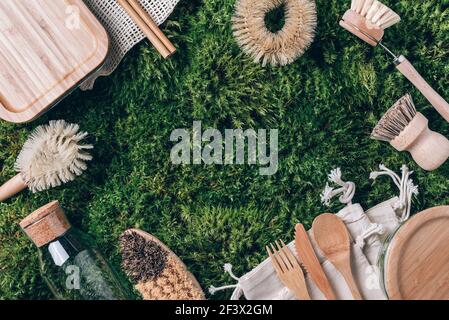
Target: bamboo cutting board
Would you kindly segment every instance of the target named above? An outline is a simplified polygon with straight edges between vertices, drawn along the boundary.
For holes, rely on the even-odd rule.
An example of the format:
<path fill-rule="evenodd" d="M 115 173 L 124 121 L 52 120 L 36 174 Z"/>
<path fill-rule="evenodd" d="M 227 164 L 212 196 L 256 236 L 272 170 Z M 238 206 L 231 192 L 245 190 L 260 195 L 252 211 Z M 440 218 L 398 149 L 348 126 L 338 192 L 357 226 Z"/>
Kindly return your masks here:
<path fill-rule="evenodd" d="M 105 29 L 85 5 L 82 0 L 0 0 L 0 117 L 6 121 L 18 123 L 31 121 L 53 106 L 101 65 L 106 57 L 108 49 L 108 37 Z"/>
<path fill-rule="evenodd" d="M 389 298 L 395 300 L 449 300 L 449 206 L 443 206 L 429 209 L 416 215 L 403 225 L 394 236 L 388 249 L 385 264 L 385 284 Z"/>

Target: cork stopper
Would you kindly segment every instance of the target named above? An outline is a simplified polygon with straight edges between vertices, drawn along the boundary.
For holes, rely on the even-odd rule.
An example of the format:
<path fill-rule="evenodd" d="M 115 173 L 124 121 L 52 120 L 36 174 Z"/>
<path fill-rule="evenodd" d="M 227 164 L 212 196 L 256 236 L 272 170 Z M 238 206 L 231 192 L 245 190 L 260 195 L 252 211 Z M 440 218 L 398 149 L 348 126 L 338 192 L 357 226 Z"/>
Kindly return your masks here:
<path fill-rule="evenodd" d="M 36 210 L 20 222 L 21 227 L 32 241 L 34 242 L 37 247 L 41 247 L 61 236 L 72 227 L 70 225 L 58 201 L 54 201 Z"/>

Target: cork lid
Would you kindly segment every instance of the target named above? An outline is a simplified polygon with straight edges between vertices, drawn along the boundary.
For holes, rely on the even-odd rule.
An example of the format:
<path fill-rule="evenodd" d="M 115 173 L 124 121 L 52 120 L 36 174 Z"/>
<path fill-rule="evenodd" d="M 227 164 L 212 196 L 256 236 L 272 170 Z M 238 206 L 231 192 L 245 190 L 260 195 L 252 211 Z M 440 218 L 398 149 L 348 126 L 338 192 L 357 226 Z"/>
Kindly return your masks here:
<path fill-rule="evenodd" d="M 426 210 L 416 215 L 403 225 L 394 236 L 388 249 L 385 268 L 385 284 L 389 298 L 393 300 L 449 300 L 449 251 L 447 247 L 449 243 L 449 206 L 443 206 Z"/>
<path fill-rule="evenodd" d="M 54 240 L 62 235 L 71 228 L 70 224 L 67 219 L 58 201 L 54 201 L 36 210 L 20 222 L 21 227 L 32 241 L 34 242 L 37 247 L 41 247 Z"/>

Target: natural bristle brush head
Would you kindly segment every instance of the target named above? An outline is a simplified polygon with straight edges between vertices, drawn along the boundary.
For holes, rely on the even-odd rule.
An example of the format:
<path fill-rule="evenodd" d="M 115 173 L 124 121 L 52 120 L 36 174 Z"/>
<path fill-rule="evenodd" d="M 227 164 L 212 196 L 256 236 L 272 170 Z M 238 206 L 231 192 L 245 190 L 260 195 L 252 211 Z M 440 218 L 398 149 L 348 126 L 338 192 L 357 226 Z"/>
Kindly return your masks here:
<path fill-rule="evenodd" d="M 87 167 L 86 162 L 93 158 L 86 150 L 93 149 L 93 145 L 83 145 L 79 143 L 88 135 L 84 132 L 80 132 L 78 124 L 70 124 L 61 119 L 57 121 L 52 121 L 47 125 L 37 127 L 25 143 L 15 163 L 15 170 L 19 172 L 23 180 L 32 192 L 42 191 L 52 187 L 56 187 L 64 183 L 74 180 L 76 176 L 80 176 Z"/>
<path fill-rule="evenodd" d="M 141 293 L 144 300 L 205 300 L 204 294 L 199 284 L 195 278 L 187 269 L 185 265 L 167 246 L 154 236 L 138 229 L 131 229 L 124 232 L 119 238 L 122 257 L 122 266 L 125 272 L 133 281 L 137 290 Z"/>
<path fill-rule="evenodd" d="M 427 117 L 417 112 L 411 96 L 407 94 L 394 104 L 381 119 L 370 136 L 374 139 L 389 142 L 397 151 L 409 151 L 417 164 L 425 170 L 430 171 L 434 170 L 441 166 L 449 157 L 449 140 L 444 136 L 429 129 Z"/>
<path fill-rule="evenodd" d="M 397 138 L 412 121 L 415 117 L 417 113 L 416 109 L 411 96 L 407 94 L 395 103 L 386 113 L 381 119 L 377 125 L 374 129 L 371 135 L 373 139 L 390 142 Z"/>
<path fill-rule="evenodd" d="M 293 62 L 305 53 L 312 43 L 315 37 L 317 22 L 317 13 L 315 1 L 311 0 L 237 0 L 235 7 L 235 13 L 232 19 L 233 24 L 232 29 L 237 42 L 244 52 L 253 58 L 256 63 L 261 62 L 263 66 L 269 64 L 275 66 L 282 66 L 287 65 Z M 266 16 L 274 10 L 280 8 L 284 8 L 285 14 L 285 22 L 282 28 L 277 31 L 273 31 L 268 28 L 265 21 Z"/>
<path fill-rule="evenodd" d="M 377 46 L 384 36 L 384 30 L 387 28 L 392 26 L 400 21 L 401 19 L 399 15 L 391 9 L 382 3 L 376 0 L 352 0 L 351 9 L 346 12 L 340 22 L 341 26 L 361 39 L 373 46 Z"/>

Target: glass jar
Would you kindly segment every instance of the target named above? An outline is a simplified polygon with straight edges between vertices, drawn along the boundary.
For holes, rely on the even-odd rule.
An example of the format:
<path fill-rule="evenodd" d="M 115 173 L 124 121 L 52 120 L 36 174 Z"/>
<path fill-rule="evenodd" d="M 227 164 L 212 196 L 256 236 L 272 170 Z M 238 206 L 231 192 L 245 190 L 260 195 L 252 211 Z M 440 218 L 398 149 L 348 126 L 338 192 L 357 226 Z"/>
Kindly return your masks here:
<path fill-rule="evenodd" d="M 58 201 L 54 201 L 32 213 L 20 223 L 21 227 L 37 247 L 41 273 L 49 288 L 57 299 L 80 300 L 123 300 L 131 298 L 126 288 L 121 282 L 119 276 L 114 271 L 93 242 L 87 235 L 71 226 L 60 206 Z"/>
<path fill-rule="evenodd" d="M 380 271 L 379 278 L 380 285 L 383 291 L 389 300 L 389 296 L 388 291 L 386 285 L 387 280 L 386 279 L 386 261 L 388 261 L 388 257 L 390 245 L 394 238 L 400 227 L 400 225 L 396 230 L 389 235 L 383 242 L 381 251 L 379 252 L 378 265 L 378 270 Z"/>

